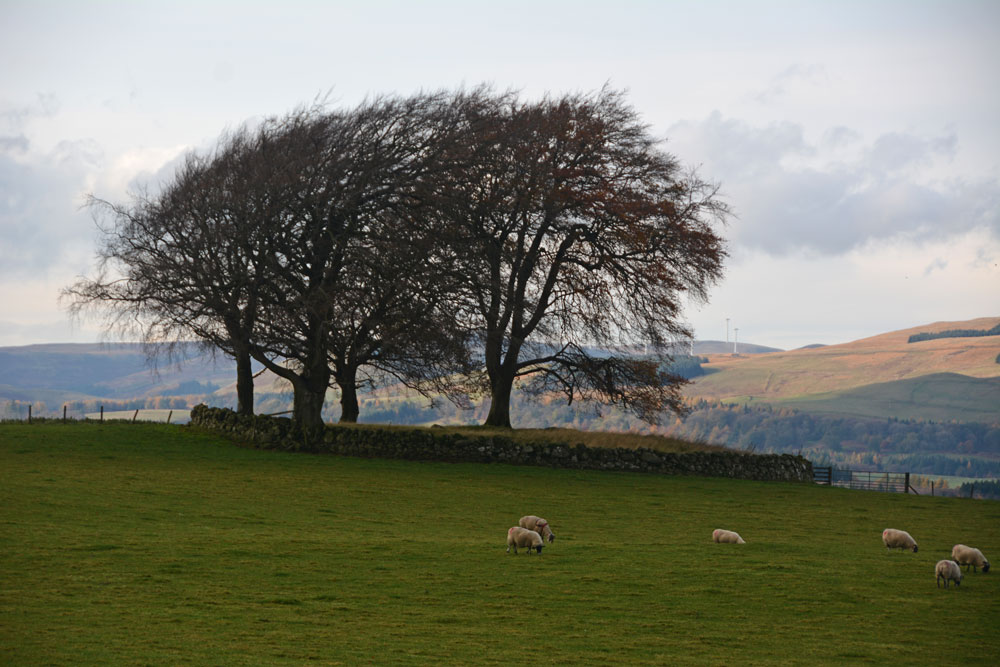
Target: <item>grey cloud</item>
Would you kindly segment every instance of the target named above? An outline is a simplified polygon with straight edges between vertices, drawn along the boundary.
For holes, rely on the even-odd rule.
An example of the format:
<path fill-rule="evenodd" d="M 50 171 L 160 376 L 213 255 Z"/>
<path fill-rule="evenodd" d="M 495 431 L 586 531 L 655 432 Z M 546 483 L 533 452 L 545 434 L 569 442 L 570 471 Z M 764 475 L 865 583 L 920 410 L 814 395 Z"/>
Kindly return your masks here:
<path fill-rule="evenodd" d="M 838 126 L 827 130 L 823 133 L 823 144 L 828 147 L 833 148 L 838 148 L 851 145 L 861 140 L 861 135 L 857 132 L 844 126 Z"/>
<path fill-rule="evenodd" d="M 18 152 L 23 153 L 27 151 L 29 146 L 29 142 L 26 136 L 22 133 L 17 136 L 0 136 L 0 152 Z"/>
<path fill-rule="evenodd" d="M 980 247 L 977 251 L 976 256 L 971 265 L 978 268 L 987 268 L 992 265 L 995 269 L 1000 261 L 997 256 L 993 254 L 985 247 Z"/>
<path fill-rule="evenodd" d="M 747 179 L 759 174 L 785 157 L 793 155 L 806 156 L 815 152 L 805 142 L 801 126 L 790 123 L 779 123 L 754 131 L 742 121 L 723 118 L 719 112 L 713 112 L 704 123 L 683 122 L 672 127 L 668 132 L 668 150 L 673 150 L 674 143 L 678 141 L 690 142 L 694 138 L 698 154 L 715 169 L 736 178 Z"/>
<path fill-rule="evenodd" d="M 874 171 L 880 173 L 891 173 L 910 166 L 920 166 L 928 164 L 939 157 L 953 157 L 957 149 L 957 139 L 954 134 L 939 138 L 925 139 L 901 133 L 889 133 L 877 138 L 868 153 L 867 164 Z"/>
<path fill-rule="evenodd" d="M 795 64 L 780 72 L 772 78 L 767 87 L 752 95 L 753 99 L 763 104 L 769 104 L 777 102 L 793 88 L 802 84 L 813 85 L 820 85 L 828 79 L 826 68 L 818 64 Z"/>
<path fill-rule="evenodd" d="M 36 102 L 18 107 L 10 107 L 0 110 L 0 116 L 9 132 L 20 132 L 30 119 L 49 117 L 53 115 L 59 110 L 60 106 L 58 99 L 53 93 L 38 93 Z"/>
<path fill-rule="evenodd" d="M 942 258 L 937 258 L 927 266 L 924 271 L 924 277 L 931 275 L 934 271 L 939 270 L 943 270 L 947 268 L 948 262 Z"/>
<path fill-rule="evenodd" d="M 875 240 L 887 240 L 901 235 L 916 240 L 946 237 L 984 226 L 1000 239 L 1000 185 L 995 178 L 975 182 L 959 179 L 931 185 L 918 181 L 913 172 L 954 156 L 958 139 L 953 135 L 930 139 L 899 133 L 883 135 L 858 152 L 853 161 L 832 162 L 824 166 L 789 166 L 803 163 L 802 157 L 822 155 L 821 148 L 804 141 L 802 127 L 791 123 L 757 127 L 713 113 L 704 121 L 679 123 L 668 131 L 668 148 L 686 162 L 699 165 L 702 177 L 721 183 L 721 190 L 738 218 L 728 230 L 732 242 L 780 255 L 803 249 L 826 254 L 840 254 Z M 835 128 L 830 134 L 855 142 L 858 137 L 850 128 Z"/>
<path fill-rule="evenodd" d="M 14 279 L 37 278 L 54 268 L 66 269 L 66 264 L 92 252 L 95 227 L 89 214 L 80 209 L 89 177 L 98 168 L 102 157 L 92 143 L 63 142 L 52 154 L 27 162 L 16 161 L 0 153 L 0 228 L 4 231 L 0 246 L 0 279 Z M 74 271 L 84 267 L 71 267 Z"/>

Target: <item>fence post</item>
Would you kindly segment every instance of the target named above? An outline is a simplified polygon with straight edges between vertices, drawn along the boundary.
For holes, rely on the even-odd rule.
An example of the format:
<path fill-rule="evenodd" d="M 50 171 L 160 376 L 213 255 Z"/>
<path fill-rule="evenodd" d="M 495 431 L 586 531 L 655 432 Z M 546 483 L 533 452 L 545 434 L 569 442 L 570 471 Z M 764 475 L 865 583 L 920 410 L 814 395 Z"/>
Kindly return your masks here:
<path fill-rule="evenodd" d="M 931 481 L 931 485 L 932 495 L 933 497 L 935 495 L 934 488 L 934 481 Z"/>
<path fill-rule="evenodd" d="M 132 423 L 134 423 L 137 417 L 139 410 L 140 409 L 136 409 L 132 419 Z"/>
<path fill-rule="evenodd" d="M 102 404 L 100 407 L 100 421 L 103 422 L 104 414 L 104 407 Z"/>
<path fill-rule="evenodd" d="M 169 424 L 172 416 L 172 410 L 169 411 L 166 423 Z"/>
<path fill-rule="evenodd" d="M 908 494 L 910 489 L 910 473 L 906 471 L 905 476 L 905 485 L 904 492 Z"/>
<path fill-rule="evenodd" d="M 32 404 L 29 404 L 28 409 L 28 424 L 31 424 L 32 418 Z"/>
<path fill-rule="evenodd" d="M 67 417 L 67 405 L 64 404 L 63 409 L 63 416 L 62 420 L 65 424 Z"/>
<path fill-rule="evenodd" d="M 970 484 L 970 493 L 969 497 L 970 499 L 974 497 L 974 489 L 975 485 L 974 482 Z"/>

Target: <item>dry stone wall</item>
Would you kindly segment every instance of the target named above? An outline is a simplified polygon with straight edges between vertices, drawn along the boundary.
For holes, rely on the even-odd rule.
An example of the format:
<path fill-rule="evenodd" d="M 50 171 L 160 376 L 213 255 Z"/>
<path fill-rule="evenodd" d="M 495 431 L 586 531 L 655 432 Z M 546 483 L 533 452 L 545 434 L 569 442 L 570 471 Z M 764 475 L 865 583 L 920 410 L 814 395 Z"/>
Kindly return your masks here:
<path fill-rule="evenodd" d="M 676 475 L 691 475 L 767 481 L 812 482 L 812 463 L 802 457 L 785 454 L 753 454 L 735 451 L 671 453 L 642 448 L 636 449 L 589 447 L 579 444 L 523 444 L 501 435 L 470 436 L 423 428 L 387 428 L 328 426 L 310 438 L 301 433 L 290 419 L 258 416 L 241 416 L 230 410 L 199 405 L 191 411 L 191 424 L 261 449 L 280 449 L 360 457 L 453 462 L 498 463 L 580 469 L 631 471 Z"/>

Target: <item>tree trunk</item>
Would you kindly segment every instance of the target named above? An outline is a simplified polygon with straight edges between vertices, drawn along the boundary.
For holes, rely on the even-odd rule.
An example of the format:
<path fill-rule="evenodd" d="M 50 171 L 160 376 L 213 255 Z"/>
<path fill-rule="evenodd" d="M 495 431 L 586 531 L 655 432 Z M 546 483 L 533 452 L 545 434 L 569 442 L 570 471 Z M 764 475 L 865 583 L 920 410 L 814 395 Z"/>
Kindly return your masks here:
<path fill-rule="evenodd" d="M 237 410 L 237 414 L 251 416 L 254 412 L 254 385 L 251 359 L 248 349 L 237 350 L 236 360 L 237 366 L 237 397 L 238 401 Z"/>
<path fill-rule="evenodd" d="M 293 402 L 293 418 L 308 439 L 314 431 L 323 427 L 322 410 L 331 374 L 324 357 L 323 361 L 299 375 L 293 382 L 294 397 Z"/>
<path fill-rule="evenodd" d="M 509 376 L 501 371 L 495 380 L 491 382 L 491 402 L 490 411 L 483 425 L 507 428 L 511 428 L 510 413 L 510 402 L 514 378 L 512 372 Z"/>
<path fill-rule="evenodd" d="M 339 423 L 356 423 L 359 416 L 359 405 L 356 382 L 357 370 L 350 368 L 345 371 L 335 373 L 335 380 L 341 392 L 341 397 L 340 401 L 342 410 Z"/>
<path fill-rule="evenodd" d="M 502 348 L 502 331 L 492 330 L 487 337 L 485 353 L 485 359 L 491 387 L 491 402 L 490 411 L 484 425 L 511 429 L 510 412 L 510 402 L 513 384 L 516 376 L 518 355 L 523 341 L 511 339 L 505 354 Z"/>
<path fill-rule="evenodd" d="M 318 392 L 304 386 L 295 388 L 293 402 L 293 417 L 297 424 L 305 430 L 323 426 L 322 409 L 325 398 L 325 389 Z"/>

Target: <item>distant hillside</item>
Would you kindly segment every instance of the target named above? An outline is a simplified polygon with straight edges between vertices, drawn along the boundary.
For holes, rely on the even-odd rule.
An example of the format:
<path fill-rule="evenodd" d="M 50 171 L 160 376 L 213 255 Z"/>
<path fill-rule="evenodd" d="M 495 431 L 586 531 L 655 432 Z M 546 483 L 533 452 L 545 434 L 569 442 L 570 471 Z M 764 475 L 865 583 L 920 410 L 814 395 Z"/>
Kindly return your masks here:
<path fill-rule="evenodd" d="M 179 397 L 169 402 L 168 408 L 193 405 L 218 388 L 231 383 L 235 377 L 235 363 L 221 355 L 203 354 L 194 344 L 186 350 L 187 358 L 178 361 L 161 358 L 157 364 L 150 364 L 140 344 L 49 344 L 0 348 L 0 417 L 17 417 L 30 404 L 35 405 L 35 415 L 60 411 L 62 405 L 69 403 L 79 416 L 104 404 L 109 408 L 130 409 L 145 407 L 159 407 L 165 397 Z"/>
<path fill-rule="evenodd" d="M 719 354 L 732 354 L 734 350 L 734 343 L 730 342 L 708 340 L 710 341 L 696 341 L 694 345 L 694 353 L 698 355 Z M 739 342 L 737 345 L 737 353 L 743 355 L 751 355 L 781 352 L 781 349 L 748 343 Z"/>
<path fill-rule="evenodd" d="M 706 369 L 714 371 L 697 379 L 686 391 L 690 398 L 752 404 L 794 404 L 801 409 L 828 410 L 835 394 L 843 407 L 848 405 L 846 393 L 874 385 L 880 386 L 858 395 L 871 397 L 883 391 L 894 396 L 892 400 L 867 402 L 861 397 L 849 405 L 871 416 L 899 416 L 900 410 L 919 415 L 924 398 L 936 400 L 935 414 L 944 419 L 1000 420 L 1000 401 L 991 409 L 976 398 L 972 382 L 949 398 L 913 393 L 914 384 L 905 384 L 890 390 L 887 384 L 937 374 L 952 374 L 981 379 L 1000 377 L 1000 364 L 996 362 L 1000 347 L 1000 336 L 965 338 L 941 338 L 909 343 L 909 337 L 915 333 L 963 329 L 989 329 L 1000 323 L 1000 318 L 994 317 L 964 322 L 942 322 L 889 333 L 844 344 L 750 356 L 710 355 Z M 945 386 L 955 388 L 959 383 L 950 380 Z M 977 404 L 966 411 L 963 405 Z"/>
<path fill-rule="evenodd" d="M 866 385 L 845 391 L 818 393 L 803 398 L 778 400 L 775 405 L 817 414 L 826 414 L 846 416 L 885 417 L 914 420 L 977 422 L 990 423 L 1000 420 L 1000 377 L 977 378 L 955 373 L 937 373 L 899 381 Z"/>
<path fill-rule="evenodd" d="M 694 371 L 708 371 L 686 388 L 695 411 L 684 420 L 669 415 L 655 428 L 620 410 L 578 401 L 569 406 L 561 394 L 533 396 L 516 392 L 512 417 L 517 428 L 571 427 L 583 430 L 652 433 L 760 451 L 803 451 L 816 462 L 927 473 L 1000 476 L 1000 336 L 937 338 L 908 343 L 912 334 L 964 330 L 990 330 L 1000 324 L 1000 316 L 963 322 L 938 322 L 839 345 L 814 346 L 788 351 L 741 343 L 736 358 L 724 341 L 696 341 Z M 194 357 L 181 365 L 162 364 L 158 372 L 150 370 L 140 345 L 42 345 L 0 350 L 0 418 L 24 418 L 31 403 L 35 414 L 58 414 L 66 403 L 71 416 L 114 410 L 156 409 L 180 411 L 199 403 L 235 407 L 235 368 L 227 358 Z M 485 418 L 489 402 L 480 399 L 469 412 L 442 401 L 435 405 L 399 386 L 361 396 L 361 421 L 400 424 L 478 424 Z M 292 397 L 288 383 L 265 371 L 255 379 L 257 413 L 276 413 L 291 409 Z M 330 389 L 323 416 L 331 421 L 339 418 L 338 394 Z"/>

